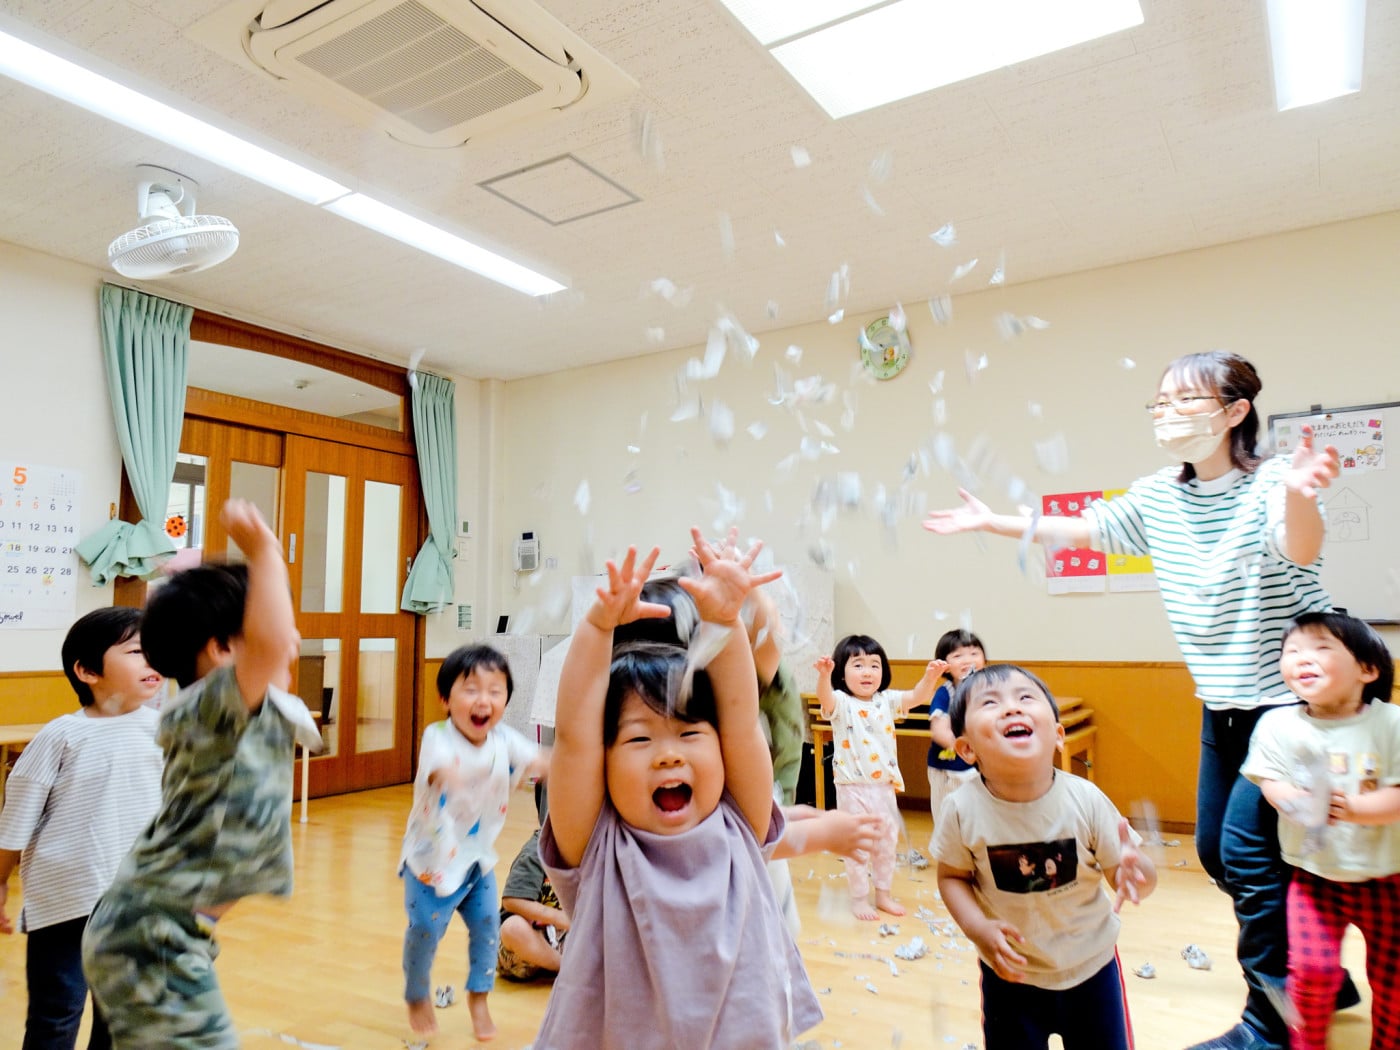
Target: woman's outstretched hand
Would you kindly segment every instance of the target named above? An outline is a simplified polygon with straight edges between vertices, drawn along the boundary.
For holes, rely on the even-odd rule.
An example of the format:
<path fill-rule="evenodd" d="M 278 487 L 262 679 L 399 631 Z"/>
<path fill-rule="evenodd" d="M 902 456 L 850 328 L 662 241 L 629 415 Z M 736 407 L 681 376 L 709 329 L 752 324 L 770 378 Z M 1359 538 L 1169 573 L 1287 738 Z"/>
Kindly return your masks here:
<path fill-rule="evenodd" d="M 1308 498 L 1316 498 L 1340 473 L 1340 460 L 1338 449 L 1329 445 L 1319 450 L 1314 447 L 1312 427 L 1304 425 L 1302 429 L 1303 436 L 1294 450 L 1289 470 L 1285 476 L 1285 487 Z"/>
<path fill-rule="evenodd" d="M 952 509 L 930 511 L 924 521 L 923 528 L 937 534 L 951 534 L 963 532 L 985 530 L 991 522 L 993 515 L 988 506 L 964 489 L 959 488 L 959 495 L 964 501 L 964 506 Z"/>

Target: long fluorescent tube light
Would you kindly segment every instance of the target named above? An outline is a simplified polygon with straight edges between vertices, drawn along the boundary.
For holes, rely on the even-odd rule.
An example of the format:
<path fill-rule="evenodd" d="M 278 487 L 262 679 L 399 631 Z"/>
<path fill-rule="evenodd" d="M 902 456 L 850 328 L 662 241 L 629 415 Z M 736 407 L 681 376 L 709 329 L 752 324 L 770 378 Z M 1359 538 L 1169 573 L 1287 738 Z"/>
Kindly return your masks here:
<path fill-rule="evenodd" d="M 1364 44 L 1365 0 L 1268 0 L 1267 9 L 1277 108 L 1282 111 L 1312 104 L 1359 91 L 1361 86 Z"/>
<path fill-rule="evenodd" d="M 564 289 L 565 285 L 448 232 L 391 208 L 297 163 L 10 34 L 0 28 L 0 73 L 20 82 L 162 142 L 198 156 L 304 202 L 323 207 L 371 229 L 529 295 L 540 296 Z"/>
<path fill-rule="evenodd" d="M 1136 26 L 1144 22 L 1139 0 L 902 0 L 873 7 L 847 3 L 860 9 L 855 14 L 772 44 L 770 52 L 831 117 L 837 119 Z M 743 0 L 724 0 L 740 19 L 750 5 Z M 768 33 L 775 18 L 750 31 Z"/>
<path fill-rule="evenodd" d="M 562 290 L 565 286 L 506 258 L 376 200 L 358 193 L 351 193 L 323 206 L 327 210 L 418 249 L 531 295 L 538 296 Z"/>

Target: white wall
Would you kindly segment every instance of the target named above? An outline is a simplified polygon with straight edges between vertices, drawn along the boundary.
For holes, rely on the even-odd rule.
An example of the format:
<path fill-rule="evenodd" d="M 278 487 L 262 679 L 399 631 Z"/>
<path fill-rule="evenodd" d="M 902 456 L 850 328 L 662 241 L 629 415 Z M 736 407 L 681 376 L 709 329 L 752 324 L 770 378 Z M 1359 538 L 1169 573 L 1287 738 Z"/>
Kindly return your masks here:
<path fill-rule="evenodd" d="M 4 393 L 0 422 L 0 457 L 24 459 L 39 465 L 74 469 L 80 473 L 80 534 L 87 537 L 107 522 L 109 505 L 118 502 L 121 470 L 100 347 L 98 299 L 101 277 L 96 271 L 0 242 L 0 312 L 4 333 L 0 346 L 0 388 Z M 0 629 L 0 670 L 58 669 L 64 629 L 47 630 Z M 94 587 L 85 567 L 79 569 L 76 615 L 111 603 L 112 587 Z"/>
<path fill-rule="evenodd" d="M 1020 573 L 1015 543 L 993 537 L 934 537 L 920 529 L 921 508 L 955 505 L 957 483 L 939 466 L 900 488 L 909 457 L 941 431 L 980 469 L 982 494 L 995 508 L 1010 509 L 1009 478 L 1018 476 L 1036 493 L 1119 487 L 1162 465 L 1144 408 L 1167 361 L 1182 353 L 1224 346 L 1252 359 L 1264 379 L 1260 413 L 1400 399 L 1400 366 L 1393 350 L 1400 323 L 1400 212 L 1023 285 L 987 289 L 987 261 L 958 286 L 971 292 L 955 297 L 952 325 L 937 327 L 924 303 L 905 303 L 915 355 L 906 373 L 886 383 L 865 382 L 855 371 L 857 333 L 874 315 L 765 333 L 753 364 L 729 358 L 719 376 L 677 394 L 677 373 L 702 347 L 507 384 L 500 439 L 505 463 L 497 522 L 502 541 L 533 528 L 559 564 L 517 595 L 503 579 L 494 593 L 502 611 L 532 610 L 535 630 L 567 629 L 556 597 L 574 573 L 593 572 L 628 543 L 662 545 L 664 559 L 680 555 L 692 522 L 713 531 L 726 522 L 718 485 L 742 499 L 741 530 L 766 538 L 781 560 L 801 561 L 824 538 L 836 554 L 836 631 L 874 633 L 895 657 L 931 654 L 937 636 L 967 615 L 994 655 L 1032 659 L 1179 660 L 1156 593 L 1048 598 L 1037 572 Z M 768 404 L 776 364 L 796 378 L 820 374 L 857 398 L 853 429 L 841 429 L 842 399 L 797 414 Z M 828 534 L 813 516 L 813 494 L 820 477 L 859 472 L 866 508 L 841 514 Z M 733 408 L 738 429 L 728 448 L 718 447 L 704 421 L 669 422 L 674 409 L 698 393 Z M 839 452 L 782 473 L 776 465 L 799 448 L 804 420 L 811 436 L 824 421 Z M 869 503 L 877 483 L 900 493 L 906 510 L 891 531 L 878 524 Z M 1052 327 L 1004 342 L 994 320 L 1003 311 L 1046 318 Z M 1063 435 L 1069 455 L 1064 473 L 1050 474 L 1037 463 L 1034 443 Z M 577 488 L 586 479 L 592 498 L 586 514 L 574 506 Z M 969 380 L 965 359 L 983 354 L 988 366 Z M 800 366 L 784 360 L 789 343 L 804 348 Z M 769 428 L 760 441 L 744 432 L 755 421 Z M 642 490 L 628 495 L 623 485 L 633 470 Z M 934 422 L 940 396 L 947 422 Z M 929 390 L 942 371 L 942 395 Z M 508 565 L 508 548 L 494 554 Z"/>

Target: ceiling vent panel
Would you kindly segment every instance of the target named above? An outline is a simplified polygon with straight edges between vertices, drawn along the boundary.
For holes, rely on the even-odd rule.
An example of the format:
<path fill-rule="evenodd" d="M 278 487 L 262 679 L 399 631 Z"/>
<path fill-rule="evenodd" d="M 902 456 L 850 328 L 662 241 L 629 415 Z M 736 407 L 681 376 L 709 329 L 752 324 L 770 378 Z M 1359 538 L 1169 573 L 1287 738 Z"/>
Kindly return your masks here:
<path fill-rule="evenodd" d="M 309 97 L 381 129 L 400 141 L 425 147 L 453 147 L 480 135 L 554 112 L 592 106 L 634 90 L 636 83 L 529 0 L 273 0 L 244 29 L 243 50 L 257 65 Z"/>

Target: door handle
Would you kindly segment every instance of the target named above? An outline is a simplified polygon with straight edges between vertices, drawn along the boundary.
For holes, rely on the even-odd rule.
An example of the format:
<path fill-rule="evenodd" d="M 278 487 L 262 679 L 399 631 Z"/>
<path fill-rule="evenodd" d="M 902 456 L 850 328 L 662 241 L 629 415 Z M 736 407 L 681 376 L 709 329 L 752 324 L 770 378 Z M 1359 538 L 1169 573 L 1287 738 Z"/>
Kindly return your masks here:
<path fill-rule="evenodd" d="M 297 533 L 289 533 L 288 550 L 288 565 L 296 563 Z"/>

